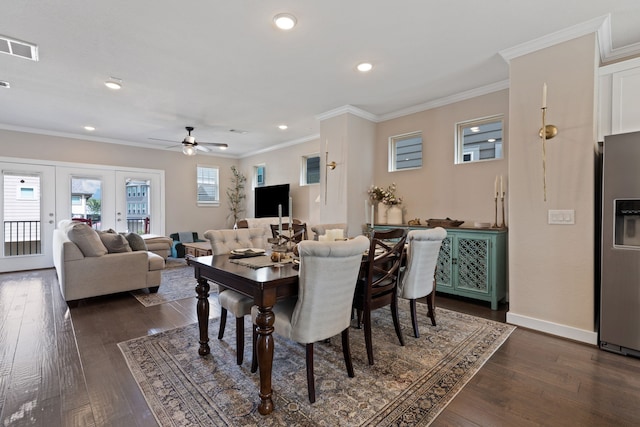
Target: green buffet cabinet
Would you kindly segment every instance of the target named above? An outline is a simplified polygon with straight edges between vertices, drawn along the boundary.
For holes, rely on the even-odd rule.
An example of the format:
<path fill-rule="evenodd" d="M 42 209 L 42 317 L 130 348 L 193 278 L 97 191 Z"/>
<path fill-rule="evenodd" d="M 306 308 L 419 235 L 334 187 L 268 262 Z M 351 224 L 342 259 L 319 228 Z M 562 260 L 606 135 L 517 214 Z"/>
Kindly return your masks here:
<path fill-rule="evenodd" d="M 436 291 L 491 302 L 491 310 L 497 310 L 499 302 L 506 298 L 506 251 L 507 229 L 446 228 L 447 236 L 441 245 L 436 273 Z M 406 228 L 410 230 L 430 228 L 423 226 L 391 225 L 381 225 L 375 224 L 374 228 L 380 230 L 394 228 Z"/>

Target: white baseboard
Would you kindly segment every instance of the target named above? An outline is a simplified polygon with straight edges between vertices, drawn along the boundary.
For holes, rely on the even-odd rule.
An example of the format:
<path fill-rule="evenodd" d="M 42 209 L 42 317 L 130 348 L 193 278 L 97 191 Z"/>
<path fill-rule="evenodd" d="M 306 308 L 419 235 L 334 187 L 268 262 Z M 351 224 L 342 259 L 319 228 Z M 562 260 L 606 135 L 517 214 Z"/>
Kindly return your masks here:
<path fill-rule="evenodd" d="M 568 326 L 513 313 L 507 312 L 506 322 L 511 324 L 524 327 L 569 339 L 590 344 L 597 345 L 597 332 L 593 331 L 584 330 Z"/>

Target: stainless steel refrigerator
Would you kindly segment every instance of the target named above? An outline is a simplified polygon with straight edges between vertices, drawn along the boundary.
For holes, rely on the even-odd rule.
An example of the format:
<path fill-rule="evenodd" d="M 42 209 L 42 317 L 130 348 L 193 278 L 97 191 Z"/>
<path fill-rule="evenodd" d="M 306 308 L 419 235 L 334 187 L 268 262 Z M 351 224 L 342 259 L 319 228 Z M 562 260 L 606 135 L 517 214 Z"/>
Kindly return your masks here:
<path fill-rule="evenodd" d="M 600 348 L 622 354 L 640 357 L 640 132 L 606 136 L 603 147 L 602 184 L 602 207 L 601 264 L 599 342 Z"/>

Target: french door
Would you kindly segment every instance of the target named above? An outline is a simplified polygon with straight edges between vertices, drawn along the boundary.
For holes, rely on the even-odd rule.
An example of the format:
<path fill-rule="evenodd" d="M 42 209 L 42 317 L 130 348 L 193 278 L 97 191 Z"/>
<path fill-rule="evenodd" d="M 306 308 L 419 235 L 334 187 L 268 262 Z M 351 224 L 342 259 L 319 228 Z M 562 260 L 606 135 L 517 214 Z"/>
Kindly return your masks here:
<path fill-rule="evenodd" d="M 0 219 L 3 225 L 0 235 L 3 244 L 0 250 L 0 272 L 16 271 L 51 267 L 53 263 L 51 239 L 56 222 L 55 211 L 55 167 L 46 165 L 5 162 L 0 162 L 2 184 L 0 188 Z"/>

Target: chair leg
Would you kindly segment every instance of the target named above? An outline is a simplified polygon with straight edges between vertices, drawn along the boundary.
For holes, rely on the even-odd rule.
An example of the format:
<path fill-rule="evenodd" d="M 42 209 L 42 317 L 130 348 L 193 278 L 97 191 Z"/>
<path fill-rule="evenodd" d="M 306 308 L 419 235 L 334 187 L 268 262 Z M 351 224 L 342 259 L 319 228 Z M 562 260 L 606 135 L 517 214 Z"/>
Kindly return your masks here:
<path fill-rule="evenodd" d="M 391 308 L 393 321 L 396 333 L 399 339 L 401 346 L 405 345 L 403 336 L 402 331 L 400 325 L 398 314 L 398 308 L 397 295 L 394 295 L 391 304 Z"/>
<path fill-rule="evenodd" d="M 219 328 L 218 339 L 222 339 L 223 338 L 226 324 L 227 313 L 227 309 L 223 308 L 221 310 L 221 314 L 219 324 Z"/>
<path fill-rule="evenodd" d="M 415 338 L 419 338 L 419 331 L 417 319 L 416 306 L 416 299 L 410 299 L 410 309 L 411 317 L 414 333 Z"/>
<path fill-rule="evenodd" d="M 357 318 L 357 329 L 361 329 L 362 319 L 362 310 L 358 309 L 356 310 Z"/>
<path fill-rule="evenodd" d="M 244 351 L 244 317 L 236 317 L 236 336 L 237 364 L 242 366 Z"/>
<path fill-rule="evenodd" d="M 432 325 L 436 327 L 435 310 L 435 289 L 426 297 L 427 301 L 428 311 L 427 315 L 431 320 Z"/>
<path fill-rule="evenodd" d="M 369 310 L 364 310 L 364 320 L 363 318 L 364 327 L 365 341 L 369 365 L 373 365 L 374 361 L 372 345 L 372 339 L 371 318 L 371 314 Z"/>
<path fill-rule="evenodd" d="M 252 327 L 253 332 L 252 333 L 252 354 L 251 373 L 255 373 L 258 369 L 257 350 L 256 352 L 257 340 L 257 334 L 256 327 L 254 324 Z"/>
<path fill-rule="evenodd" d="M 307 375 L 308 391 L 308 395 L 310 403 L 315 403 L 315 391 L 314 368 L 313 347 L 313 343 L 307 343 L 306 346 L 306 365 Z"/>
<path fill-rule="evenodd" d="M 354 377 L 354 373 L 351 355 L 350 348 L 349 332 L 349 328 L 342 331 L 342 346 L 344 358 L 348 374 L 348 376 L 352 378 Z"/>

